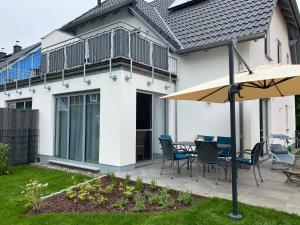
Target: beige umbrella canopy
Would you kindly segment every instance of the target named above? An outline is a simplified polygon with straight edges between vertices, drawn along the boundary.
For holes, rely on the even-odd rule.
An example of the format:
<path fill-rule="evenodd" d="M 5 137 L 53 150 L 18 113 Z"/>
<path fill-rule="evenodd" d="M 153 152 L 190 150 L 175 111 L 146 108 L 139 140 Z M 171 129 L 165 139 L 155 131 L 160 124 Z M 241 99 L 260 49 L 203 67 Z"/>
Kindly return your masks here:
<path fill-rule="evenodd" d="M 267 65 L 256 68 L 251 75 L 246 71 L 235 74 L 235 83 L 240 84 L 241 88 L 239 94 L 236 94 L 236 101 L 245 100 L 249 100 L 265 98 L 288 96 L 300 94 L 300 65 Z M 162 97 L 166 99 L 183 100 L 203 101 L 205 102 L 224 103 L 228 101 L 228 92 L 229 78 L 227 75 L 226 77 L 204 83 L 169 95 Z"/>

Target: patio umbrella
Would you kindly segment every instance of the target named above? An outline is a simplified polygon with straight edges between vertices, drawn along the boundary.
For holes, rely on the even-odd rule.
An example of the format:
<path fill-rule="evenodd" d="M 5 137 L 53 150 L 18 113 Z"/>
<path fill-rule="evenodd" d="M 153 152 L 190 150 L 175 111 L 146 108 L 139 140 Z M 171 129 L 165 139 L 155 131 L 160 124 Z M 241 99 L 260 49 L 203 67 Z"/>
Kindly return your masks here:
<path fill-rule="evenodd" d="M 240 90 L 237 94 L 236 92 L 235 101 L 277 97 L 288 96 L 300 94 L 300 65 L 267 65 L 261 66 L 253 70 L 251 75 L 248 71 L 239 72 L 235 74 L 235 82 Z M 204 83 L 169 95 L 162 98 L 180 100 L 189 100 L 210 102 L 217 103 L 224 103 L 228 101 L 229 76 Z"/>
<path fill-rule="evenodd" d="M 235 101 L 244 100 L 250 100 L 275 97 L 294 95 L 300 94 L 300 65 L 267 65 L 256 69 L 252 71 L 236 48 L 236 40 L 232 40 L 228 42 L 229 62 L 229 76 L 201 84 L 187 89 L 162 97 L 166 99 L 202 101 L 208 102 L 221 103 L 230 102 L 231 140 L 232 138 L 231 150 L 232 172 L 232 212 L 230 217 L 235 220 L 239 220 L 243 217 L 238 213 L 237 194 L 237 174 L 236 151 L 236 130 Z M 247 68 L 249 70 L 235 74 L 234 73 L 234 52 L 240 58 Z"/>

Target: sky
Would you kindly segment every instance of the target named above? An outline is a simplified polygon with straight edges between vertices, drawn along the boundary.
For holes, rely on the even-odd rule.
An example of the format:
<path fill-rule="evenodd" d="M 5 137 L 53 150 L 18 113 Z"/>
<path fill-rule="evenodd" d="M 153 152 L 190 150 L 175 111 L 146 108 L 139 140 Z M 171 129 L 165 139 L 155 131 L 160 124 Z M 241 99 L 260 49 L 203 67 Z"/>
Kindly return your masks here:
<path fill-rule="evenodd" d="M 29 46 L 40 41 L 40 38 L 46 35 L 55 29 L 59 28 L 66 23 L 79 16 L 83 13 L 92 8 L 97 4 L 97 0 L 1 0 L 0 9 L 0 22 L 1 26 L 0 35 L 0 48 L 5 48 L 5 52 L 10 53 L 12 52 L 12 46 L 18 41 L 20 41 L 20 45 L 24 47 Z M 299 6 L 300 4 L 300 0 L 297 0 Z"/>

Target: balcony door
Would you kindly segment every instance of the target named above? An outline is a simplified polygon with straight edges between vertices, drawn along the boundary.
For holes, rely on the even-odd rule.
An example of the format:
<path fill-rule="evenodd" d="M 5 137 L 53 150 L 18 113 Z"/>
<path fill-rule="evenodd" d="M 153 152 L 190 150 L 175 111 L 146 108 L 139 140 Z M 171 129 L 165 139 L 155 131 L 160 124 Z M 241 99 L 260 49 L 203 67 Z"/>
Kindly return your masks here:
<path fill-rule="evenodd" d="M 137 92 L 136 101 L 136 162 L 142 162 L 154 160 L 158 159 L 162 157 L 160 146 L 158 140 L 159 136 L 166 133 L 166 101 L 161 99 L 156 95 L 147 93 Z"/>

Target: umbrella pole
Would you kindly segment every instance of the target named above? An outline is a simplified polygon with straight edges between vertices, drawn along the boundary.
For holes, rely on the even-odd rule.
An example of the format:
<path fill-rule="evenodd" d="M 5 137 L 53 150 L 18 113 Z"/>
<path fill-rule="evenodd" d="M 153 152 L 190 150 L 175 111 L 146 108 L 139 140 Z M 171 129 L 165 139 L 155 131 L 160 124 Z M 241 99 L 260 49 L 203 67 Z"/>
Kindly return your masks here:
<path fill-rule="evenodd" d="M 242 220 L 242 215 L 238 214 L 237 185 L 237 172 L 236 151 L 236 125 L 235 104 L 235 93 L 232 88 L 233 88 L 234 84 L 234 46 L 234 42 L 233 40 L 229 42 L 228 50 L 229 48 L 229 81 L 230 79 L 229 92 L 230 110 L 231 132 L 231 137 L 232 141 L 231 148 L 232 173 L 232 214 L 231 212 L 230 217 L 234 220 Z"/>

